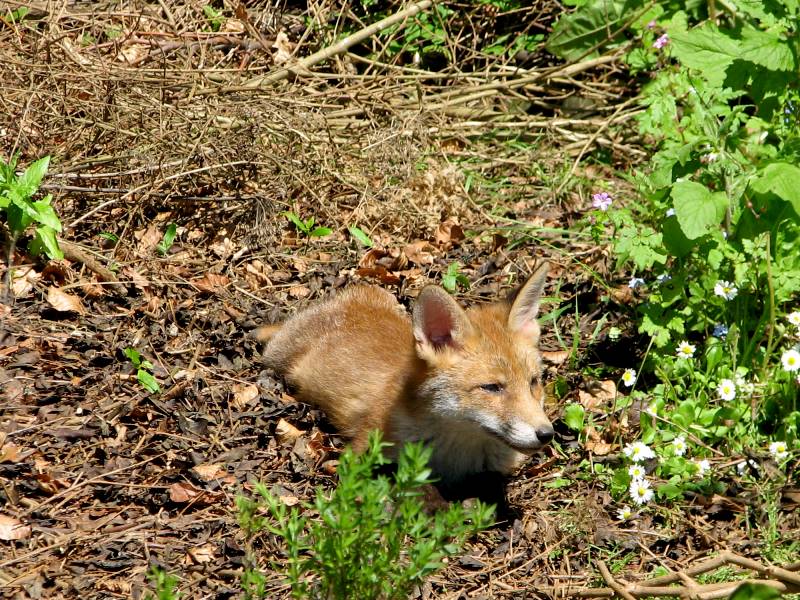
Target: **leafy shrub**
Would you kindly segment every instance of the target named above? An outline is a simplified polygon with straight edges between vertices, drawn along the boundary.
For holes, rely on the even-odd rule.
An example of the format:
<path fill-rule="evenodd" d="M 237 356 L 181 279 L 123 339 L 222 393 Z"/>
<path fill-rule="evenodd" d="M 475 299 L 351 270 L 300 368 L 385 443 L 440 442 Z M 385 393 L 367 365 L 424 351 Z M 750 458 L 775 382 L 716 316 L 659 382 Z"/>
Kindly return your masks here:
<path fill-rule="evenodd" d="M 28 250 L 35 256 L 43 252 L 50 258 L 58 259 L 64 258 L 56 239 L 56 233 L 61 232 L 61 224 L 51 204 L 52 196 L 49 194 L 40 200 L 33 200 L 48 168 L 50 157 L 48 156 L 33 163 L 18 177 L 16 173 L 17 158 L 13 157 L 8 161 L 0 160 L 0 213 L 4 213 L 6 222 L 15 244 L 19 236 L 33 223 L 37 224 L 34 236 Z"/>
<path fill-rule="evenodd" d="M 595 204 L 602 224 L 611 228 L 618 266 L 629 265 L 635 270 L 629 286 L 643 296 L 640 329 L 653 341 L 644 370 L 654 373 L 660 382 L 647 392 L 632 394 L 648 409 L 641 412 L 642 444 L 653 445 L 660 461 L 627 464 L 615 474 L 612 487 L 620 497 L 627 491 L 641 505 L 654 495 L 644 475 L 655 475 L 661 483 L 656 491 L 662 498 L 677 498 L 687 491 L 714 492 L 718 487 L 718 477 L 707 460 L 716 451 L 741 456 L 748 448 L 765 447 L 781 465 L 799 444 L 798 369 L 800 266 L 800 156 L 799 5 L 792 0 L 727 4 L 723 14 L 707 15 L 705 3 L 592 0 L 579 2 L 575 12 L 561 19 L 547 45 L 552 52 L 575 59 L 604 46 L 627 45 L 626 60 L 633 72 L 653 71 L 640 96 L 643 109 L 638 122 L 640 134 L 656 149 L 645 168 L 633 175 L 641 200 L 629 208 L 609 209 L 608 204 Z M 581 424 L 581 411 L 570 409 L 571 424 Z"/>
<path fill-rule="evenodd" d="M 314 504 L 290 509 L 261 483 L 255 487 L 260 497 L 257 501 L 241 497 L 237 499 L 240 524 L 250 537 L 264 529 L 281 539 L 286 546 L 286 559 L 274 566 L 284 571 L 290 582 L 294 597 L 336 598 L 341 599 L 406 598 L 413 585 L 443 566 L 443 559 L 456 553 L 467 538 L 491 524 L 494 509 L 479 502 L 468 510 L 457 504 L 430 517 L 424 510 L 421 498 L 422 488 L 430 482 L 430 470 L 426 467 L 431 451 L 418 444 L 407 444 L 400 452 L 397 471 L 391 478 L 374 473 L 377 468 L 387 463 L 382 451 L 388 444 L 381 442 L 379 432 L 370 435 L 368 450 L 359 456 L 348 449 L 343 454 L 338 468 L 339 484 L 330 497 L 319 489 Z M 249 570 L 244 582 L 250 597 L 263 597 L 263 576 Z M 310 518 L 307 513 L 314 513 L 318 518 Z"/>

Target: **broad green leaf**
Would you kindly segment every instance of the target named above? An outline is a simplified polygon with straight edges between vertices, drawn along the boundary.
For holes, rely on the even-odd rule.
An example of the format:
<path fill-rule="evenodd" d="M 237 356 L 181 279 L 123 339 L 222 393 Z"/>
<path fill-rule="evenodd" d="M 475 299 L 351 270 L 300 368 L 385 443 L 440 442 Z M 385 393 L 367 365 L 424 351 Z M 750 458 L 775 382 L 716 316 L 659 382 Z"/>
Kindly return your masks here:
<path fill-rule="evenodd" d="M 13 191 L 9 191 L 9 195 L 11 202 L 6 209 L 7 221 L 9 227 L 13 233 L 21 234 L 34 219 L 25 209 L 30 207 L 29 203 L 25 202 L 24 200 L 16 201 L 20 196 Z"/>
<path fill-rule="evenodd" d="M 607 40 L 620 26 L 624 20 L 630 17 L 630 12 L 625 11 L 626 3 L 619 0 L 592 0 L 584 6 L 573 13 L 562 16 L 555 25 L 552 33 L 546 43 L 546 49 L 553 54 L 569 61 L 578 60 L 590 49 Z M 622 37 L 623 32 L 619 32 L 617 37 Z M 597 56 L 596 51 L 589 56 Z"/>
<path fill-rule="evenodd" d="M 44 252 L 50 259 L 57 260 L 63 259 L 64 255 L 59 246 L 56 237 L 56 231 L 47 225 L 44 225 L 37 228 L 34 237 L 29 245 L 29 249 L 34 256 Z"/>
<path fill-rule="evenodd" d="M 140 368 L 137 373 L 137 378 L 139 382 L 149 393 L 154 394 L 160 392 L 160 387 L 157 381 L 154 376 L 150 373 Z"/>
<path fill-rule="evenodd" d="M 317 227 L 309 233 L 309 237 L 323 237 L 331 234 L 333 230 L 327 227 Z"/>
<path fill-rule="evenodd" d="M 177 227 L 175 223 L 171 223 L 167 228 L 164 234 L 163 238 L 158 244 L 156 248 L 157 252 L 162 256 L 166 254 L 169 250 L 173 244 L 177 231 Z"/>
<path fill-rule="evenodd" d="M 131 347 L 128 347 L 123 350 L 124 355 L 137 367 L 141 364 L 141 356 L 139 352 L 135 349 Z"/>
<path fill-rule="evenodd" d="M 304 222 L 294 213 L 290 211 L 286 211 L 281 214 L 286 217 L 289 221 L 295 225 L 298 230 L 308 234 L 308 228 Z"/>
<path fill-rule="evenodd" d="M 730 596 L 729 600 L 776 600 L 781 598 L 781 594 L 774 588 L 763 584 L 751 583 L 744 583 L 737 587 L 733 594 Z"/>
<path fill-rule="evenodd" d="M 721 192 L 712 192 L 699 183 L 688 181 L 674 183 L 671 192 L 675 213 L 682 230 L 688 239 L 693 240 L 701 237 L 720 224 L 723 218 L 728 204 L 725 194 Z"/>
<path fill-rule="evenodd" d="M 739 51 L 739 58 L 762 66 L 774 71 L 796 71 L 796 61 L 789 41 L 781 38 L 776 33 L 758 30 L 747 26 L 742 32 L 742 40 L 738 41 Z"/>
<path fill-rule="evenodd" d="M 670 39 L 673 55 L 685 66 L 700 71 L 706 80 L 716 86 L 721 87 L 724 80 L 727 67 L 740 55 L 740 49 L 737 43 L 726 35 L 720 32 L 714 25 L 707 24 L 702 27 L 684 32 L 676 31 L 670 33 Z"/>
<path fill-rule="evenodd" d="M 564 421 L 571 430 L 579 432 L 583 430 L 585 422 L 585 409 L 579 404 L 573 403 L 566 406 L 564 410 Z"/>
<path fill-rule="evenodd" d="M 47 226 L 58 232 L 62 232 L 62 225 L 56 213 L 50 204 L 52 197 L 49 195 L 41 200 L 32 203 L 36 213 L 35 220 L 43 225 Z"/>
<path fill-rule="evenodd" d="M 17 181 L 17 186 L 23 196 L 30 196 L 35 193 L 48 169 L 50 157 L 47 156 L 31 164 Z"/>
<path fill-rule="evenodd" d="M 353 238 L 363 245 L 367 247 L 373 247 L 374 243 L 366 233 L 358 227 L 354 225 L 352 225 L 347 228 Z"/>
<path fill-rule="evenodd" d="M 752 184 L 752 188 L 759 193 L 773 193 L 791 204 L 796 214 L 800 217 L 800 168 L 788 163 L 781 162 L 770 164 L 762 171 L 760 175 Z"/>

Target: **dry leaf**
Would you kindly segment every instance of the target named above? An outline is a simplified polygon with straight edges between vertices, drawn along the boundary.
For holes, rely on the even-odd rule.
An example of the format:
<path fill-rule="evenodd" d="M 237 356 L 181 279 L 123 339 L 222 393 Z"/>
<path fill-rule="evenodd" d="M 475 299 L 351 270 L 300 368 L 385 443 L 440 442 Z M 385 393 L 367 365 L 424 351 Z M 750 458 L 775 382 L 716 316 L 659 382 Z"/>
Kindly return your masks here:
<path fill-rule="evenodd" d="M 134 232 L 134 236 L 139 242 L 138 248 L 142 253 L 146 254 L 153 250 L 161 241 L 163 237 L 163 234 L 159 227 L 154 224 L 150 224 L 147 229 Z"/>
<path fill-rule="evenodd" d="M 276 51 L 273 56 L 274 63 L 279 66 L 282 65 L 291 59 L 294 48 L 294 44 L 291 43 L 287 35 L 284 31 L 279 31 L 273 44 L 273 47 Z"/>
<path fill-rule="evenodd" d="M 561 365 L 568 359 L 570 355 L 570 351 L 563 350 L 565 351 L 542 351 L 541 356 L 544 362 L 554 365 Z"/>
<path fill-rule="evenodd" d="M 214 560 L 215 555 L 214 553 L 215 547 L 213 543 L 208 543 L 188 550 L 188 557 L 193 561 L 198 564 L 208 563 Z"/>
<path fill-rule="evenodd" d="M 80 314 L 84 314 L 85 310 L 79 297 L 62 291 L 60 288 L 52 287 L 48 291 L 47 301 L 54 309 L 60 312 L 75 312 Z"/>
<path fill-rule="evenodd" d="M 237 383 L 232 386 L 233 398 L 231 402 L 234 407 L 240 410 L 244 408 L 255 400 L 259 398 L 259 392 L 256 385 L 248 383 Z"/>
<path fill-rule="evenodd" d="M 18 299 L 22 298 L 30 292 L 37 281 L 41 278 L 41 274 L 37 272 L 31 267 L 22 267 L 13 271 L 13 282 L 12 284 L 13 296 Z"/>
<path fill-rule="evenodd" d="M 380 265 L 376 265 L 375 267 L 369 268 L 360 268 L 356 270 L 356 274 L 361 277 L 378 279 L 376 280 L 385 285 L 398 285 L 401 281 L 401 277 L 398 275 L 390 272 L 384 267 Z"/>
<path fill-rule="evenodd" d="M 588 410 L 594 410 L 605 404 L 610 404 L 616 396 L 617 392 L 615 383 L 609 379 L 608 381 L 592 382 L 587 386 L 587 391 L 581 390 L 578 391 L 579 402 Z"/>
<path fill-rule="evenodd" d="M 403 252 L 409 260 L 419 266 L 434 264 L 434 254 L 438 252 L 437 248 L 428 242 L 424 241 L 415 241 L 405 247 Z"/>
<path fill-rule="evenodd" d="M 135 65 L 141 62 L 147 58 L 149 54 L 149 46 L 145 44 L 137 43 L 125 44 L 115 58 L 120 61 L 125 62 L 131 65 Z"/>
<path fill-rule="evenodd" d="M 275 434 L 279 442 L 283 443 L 288 441 L 293 443 L 294 441 L 303 435 L 303 432 L 285 420 L 281 418 L 276 425 Z"/>
<path fill-rule="evenodd" d="M 187 503 L 198 497 L 203 491 L 188 483 L 184 482 L 178 482 L 169 486 L 169 492 L 170 500 L 177 503 Z"/>
<path fill-rule="evenodd" d="M 228 277 L 222 274 L 212 273 L 206 273 L 206 275 L 201 278 L 193 280 L 192 283 L 200 290 L 207 293 L 215 293 L 221 289 L 225 288 L 229 283 L 230 281 Z"/>
<path fill-rule="evenodd" d="M 465 236 L 463 230 L 459 224 L 452 219 L 449 218 L 438 225 L 434 238 L 437 244 L 448 247 L 464 239 Z"/>
<path fill-rule="evenodd" d="M 634 295 L 632 289 L 628 285 L 624 285 L 610 290 L 609 294 L 614 301 L 620 304 L 632 304 L 634 300 Z"/>
<path fill-rule="evenodd" d="M 305 298 L 311 294 L 311 290 L 307 286 L 300 284 L 291 286 L 288 290 L 288 293 L 292 298 L 299 299 Z"/>
<path fill-rule="evenodd" d="M 15 463 L 19 461 L 20 455 L 20 448 L 13 443 L 7 443 L 0 448 L 0 463 Z"/>
<path fill-rule="evenodd" d="M 586 437 L 586 441 L 584 445 L 587 451 L 600 456 L 610 454 L 612 447 L 612 445 L 604 441 L 594 427 L 590 426 L 586 426 L 583 432 Z"/>
<path fill-rule="evenodd" d="M 196 474 L 199 479 L 206 482 L 225 477 L 229 474 L 226 471 L 223 466 L 217 463 L 202 463 L 191 468 L 191 471 Z"/>
<path fill-rule="evenodd" d="M 25 525 L 17 519 L 0 513 L 0 540 L 8 541 L 25 539 L 29 537 L 31 533 L 31 529 L 30 526 Z"/>

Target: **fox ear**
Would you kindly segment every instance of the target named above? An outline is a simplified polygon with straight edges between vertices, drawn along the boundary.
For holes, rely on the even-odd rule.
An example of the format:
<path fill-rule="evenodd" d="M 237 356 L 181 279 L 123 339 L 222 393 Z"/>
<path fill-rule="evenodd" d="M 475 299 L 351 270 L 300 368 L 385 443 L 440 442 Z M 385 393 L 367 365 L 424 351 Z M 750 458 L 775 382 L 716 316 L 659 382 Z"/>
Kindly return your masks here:
<path fill-rule="evenodd" d="M 427 286 L 422 290 L 413 307 L 412 313 L 413 331 L 419 352 L 424 359 L 424 354 L 447 347 L 456 349 L 462 346 L 464 336 L 470 325 L 465 312 L 449 294 L 437 286 Z"/>
<path fill-rule="evenodd" d="M 544 262 L 522 286 L 509 295 L 508 300 L 511 304 L 508 320 L 509 327 L 513 332 L 531 340 L 534 344 L 538 342 L 540 330 L 537 318 L 541 299 L 550 265 Z"/>

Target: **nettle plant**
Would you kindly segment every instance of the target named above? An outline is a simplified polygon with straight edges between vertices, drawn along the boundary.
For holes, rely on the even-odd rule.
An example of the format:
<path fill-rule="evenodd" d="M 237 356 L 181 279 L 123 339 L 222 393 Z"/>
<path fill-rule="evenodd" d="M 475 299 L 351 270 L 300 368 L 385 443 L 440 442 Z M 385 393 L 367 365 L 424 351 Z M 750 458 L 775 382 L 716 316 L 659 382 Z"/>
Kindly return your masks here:
<path fill-rule="evenodd" d="M 635 392 L 622 403 L 638 399 L 646 408 L 641 415 L 641 441 L 625 448 L 631 461 L 615 474 L 612 486 L 620 497 L 627 491 L 639 505 L 654 497 L 647 475 L 655 475 L 661 483 L 654 492 L 669 499 L 691 490 L 712 491 L 717 484 L 713 457 L 739 455 L 749 448 L 768 448 L 773 458 L 783 466 L 798 447 L 800 350 L 800 250 L 800 95 L 798 74 L 800 6 L 793 0 L 777 0 L 771 3 L 751 2 L 720 5 L 726 12 L 717 15 L 689 14 L 677 3 L 616 2 L 618 21 L 639 39 L 628 48 L 627 60 L 632 70 L 654 74 L 641 93 L 640 133 L 656 150 L 646 168 L 632 176 L 642 199 L 635 208 L 613 208 L 611 195 L 598 189 L 593 198 L 598 224 L 612 228 L 618 266 L 630 265 L 635 273 L 629 284 L 640 297 L 641 330 L 654 341 L 643 368 L 656 374 L 660 383 L 645 393 Z M 557 44 L 573 52 L 584 43 L 577 29 L 598 18 L 600 0 L 586 3 L 555 31 Z M 623 384 L 635 385 L 635 374 L 629 374 Z M 705 5 L 692 5 L 695 12 Z"/>

